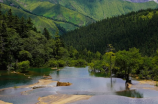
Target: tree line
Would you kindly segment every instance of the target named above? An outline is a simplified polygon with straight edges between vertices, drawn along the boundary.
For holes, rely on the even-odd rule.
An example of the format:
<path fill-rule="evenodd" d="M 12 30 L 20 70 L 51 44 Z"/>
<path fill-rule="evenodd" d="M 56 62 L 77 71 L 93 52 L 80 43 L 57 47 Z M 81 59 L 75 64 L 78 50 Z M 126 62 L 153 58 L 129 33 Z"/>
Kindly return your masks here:
<path fill-rule="evenodd" d="M 155 54 L 155 55 L 151 57 L 145 56 L 142 55 L 139 51 L 139 49 L 135 48 L 130 48 L 127 50 L 118 51 L 115 53 L 111 51 L 107 52 L 102 56 L 103 58 L 99 60 L 92 60 L 92 61 L 89 65 L 89 70 L 91 71 L 105 73 L 109 76 L 111 75 L 111 70 L 113 75 L 114 73 L 116 77 L 125 78 L 128 83 L 129 81 L 129 77 L 136 77 L 140 79 L 150 79 L 158 81 L 158 64 L 157 66 L 158 60 L 158 49 Z"/>

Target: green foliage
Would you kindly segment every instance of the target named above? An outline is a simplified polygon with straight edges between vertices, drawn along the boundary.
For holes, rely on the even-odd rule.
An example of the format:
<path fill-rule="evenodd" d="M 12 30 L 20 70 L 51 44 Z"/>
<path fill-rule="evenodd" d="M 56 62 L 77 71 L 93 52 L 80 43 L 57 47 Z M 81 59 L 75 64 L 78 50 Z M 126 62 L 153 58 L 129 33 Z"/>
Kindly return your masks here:
<path fill-rule="evenodd" d="M 19 60 L 22 61 L 29 60 L 33 57 L 32 56 L 28 51 L 23 50 L 19 52 Z"/>
<path fill-rule="evenodd" d="M 119 50 L 116 54 L 116 64 L 119 70 L 118 72 L 120 73 L 120 71 L 122 75 L 124 71 L 124 74 L 127 81 L 129 80 L 129 74 L 131 73 L 135 74 L 133 73 L 136 73 L 137 69 L 139 69 L 139 67 L 142 63 L 142 59 L 141 54 L 140 54 L 138 49 L 134 48 L 130 48 L 129 51 L 124 51 L 126 50 L 120 51 Z"/>
<path fill-rule="evenodd" d="M 18 70 L 21 72 L 26 72 L 26 70 L 30 68 L 30 63 L 27 59 L 27 61 L 23 61 L 18 63 Z"/>
<path fill-rule="evenodd" d="M 68 66 L 74 66 L 79 67 L 83 67 L 87 65 L 87 62 L 83 59 L 80 59 L 76 60 L 70 60 L 67 62 Z"/>
<path fill-rule="evenodd" d="M 64 67 L 66 64 L 67 63 L 63 60 L 59 60 L 57 61 L 58 63 L 59 68 L 60 67 Z"/>
<path fill-rule="evenodd" d="M 45 65 L 47 67 L 52 67 L 56 66 L 61 67 L 65 66 L 68 63 L 66 63 L 69 58 L 69 51 L 65 48 L 64 44 L 60 38 L 58 29 L 57 30 L 55 39 L 51 38 L 47 29 L 45 27 L 43 34 L 39 33 L 35 28 L 36 28 L 32 22 L 31 18 L 26 19 L 22 17 L 22 18 L 12 15 L 11 10 L 9 10 L 9 13 L 5 15 L 3 13 L 0 22 L 0 58 L 1 64 L 0 62 L 0 67 L 5 70 L 7 69 L 10 70 L 18 70 L 22 72 L 25 72 L 29 65 L 32 67 L 41 67 Z M 87 62 L 80 60 L 73 65 L 79 66 L 82 65 Z M 7 22 L 9 21 L 8 14 L 13 17 L 12 22 Z M 75 55 L 70 58 L 76 59 L 74 58 L 79 58 L 73 53 Z M 14 24 L 13 28 L 12 24 Z"/>
<path fill-rule="evenodd" d="M 51 37 L 47 29 L 45 28 L 44 27 L 43 34 L 46 38 L 48 41 Z"/>
<path fill-rule="evenodd" d="M 57 60 L 53 59 L 50 59 L 45 65 L 45 67 L 57 67 L 58 65 L 58 64 Z"/>
<path fill-rule="evenodd" d="M 153 68 L 152 59 L 153 58 L 149 57 L 146 56 L 142 58 L 143 60 L 142 66 L 141 64 L 140 67 L 138 71 L 136 72 L 139 73 L 140 73 L 139 76 L 140 79 L 145 79 L 143 78 L 147 79 L 151 79 L 152 70 Z"/>

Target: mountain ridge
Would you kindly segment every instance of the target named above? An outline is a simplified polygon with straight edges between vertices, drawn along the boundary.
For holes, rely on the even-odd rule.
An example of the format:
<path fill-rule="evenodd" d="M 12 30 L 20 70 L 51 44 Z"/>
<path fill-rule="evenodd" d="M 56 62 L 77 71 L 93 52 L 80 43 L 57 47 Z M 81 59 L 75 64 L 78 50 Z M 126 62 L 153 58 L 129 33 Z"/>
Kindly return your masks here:
<path fill-rule="evenodd" d="M 70 31 L 75 29 L 81 26 L 85 26 L 90 24 L 96 21 L 99 21 L 103 19 L 108 18 L 119 15 L 125 14 L 132 11 L 136 11 L 142 9 L 152 8 L 153 9 L 158 7 L 158 4 L 153 1 L 151 1 L 143 3 L 133 3 L 128 1 L 122 0 L 77 0 L 66 0 L 68 1 L 62 0 L 30 0 L 0 0 L 0 2 L 2 2 L 10 6 L 16 7 L 17 9 L 21 9 L 29 13 L 32 13 L 38 16 L 42 16 L 46 18 L 51 19 L 59 26 L 60 26 L 67 30 L 65 31 Z M 51 33 L 54 34 L 55 32 L 52 33 L 52 30 Z"/>

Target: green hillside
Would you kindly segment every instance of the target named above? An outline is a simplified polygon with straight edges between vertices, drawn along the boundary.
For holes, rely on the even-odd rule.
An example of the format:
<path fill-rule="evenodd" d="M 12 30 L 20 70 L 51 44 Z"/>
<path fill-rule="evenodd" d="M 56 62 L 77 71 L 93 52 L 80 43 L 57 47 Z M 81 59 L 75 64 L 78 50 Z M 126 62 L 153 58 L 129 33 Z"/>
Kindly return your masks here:
<path fill-rule="evenodd" d="M 56 25 L 53 20 L 48 19 L 44 17 L 38 16 L 31 14 L 28 13 L 23 11 L 24 10 L 19 9 L 9 6 L 2 4 L 1 3 L 2 7 L 2 12 L 4 12 L 4 13 L 8 11 L 10 9 L 12 9 L 13 14 L 17 15 L 19 17 L 29 18 L 30 17 L 33 21 L 34 24 L 38 30 L 42 32 L 45 26 L 49 31 L 51 32 L 49 33 L 53 33 L 51 34 L 55 33 L 56 29 L 55 31 Z"/>
<path fill-rule="evenodd" d="M 103 19 L 105 18 L 114 16 L 123 14 L 133 11 L 137 11 L 141 9 L 153 8 L 157 8 L 158 6 L 158 4 L 153 1 L 149 2 L 141 3 L 134 3 L 123 0 L 57 0 L 59 3 L 60 4 L 66 7 L 79 12 L 83 14 L 91 17 L 97 20 Z M 55 0 L 51 0 L 52 2 L 55 1 L 54 3 L 56 2 Z"/>
<path fill-rule="evenodd" d="M 53 11 L 53 6 L 55 6 L 55 4 L 59 4 L 67 8 L 63 8 L 62 6 L 62 9 L 67 16 L 63 15 L 64 19 L 72 16 L 73 17 L 72 13 L 74 12 L 75 14 L 77 13 L 81 16 L 76 16 L 76 19 L 82 16 L 81 21 L 84 20 L 83 17 L 86 18 L 82 15 L 88 16 L 96 20 L 104 19 L 105 18 L 123 14 L 133 11 L 137 11 L 141 9 L 153 8 L 157 8 L 158 6 L 158 4 L 153 1 L 141 3 L 134 3 L 122 0 L 41 0 L 43 1 L 35 0 L 30 0 L 32 1 L 24 0 L 4 0 L 4 3 L 11 4 L 15 6 L 19 6 L 31 12 L 33 12 L 40 15 L 40 14 L 48 17 L 52 17 L 53 16 L 58 17 L 59 13 L 61 16 L 63 13 L 62 11 L 61 13 L 61 8 L 59 9 L 54 9 Z M 91 18 L 86 17 L 89 19 Z M 74 20 L 73 23 L 75 23 Z M 56 13 L 53 12 L 55 11 Z M 69 15 L 70 14 L 72 15 Z"/>
<path fill-rule="evenodd" d="M 3 4 L 2 5 L 2 12 L 4 12 L 4 13 L 8 11 L 10 9 L 12 9 L 13 14 L 18 15 L 16 16 L 21 17 L 23 16 L 24 18 L 28 18 L 30 17 L 33 21 L 34 24 L 38 30 L 39 31 L 41 31 L 42 32 L 45 26 L 46 29 L 47 28 L 52 36 L 55 34 L 56 30 L 57 26 L 58 28 L 57 24 L 63 27 L 68 31 L 72 30 L 76 28 L 77 27 L 73 25 L 68 23 L 55 21 L 41 16 L 36 16 L 38 15 L 31 14 L 20 9 L 13 7 Z"/>
<path fill-rule="evenodd" d="M 73 31 L 71 31 L 61 37 L 67 46 L 72 46 L 77 49 L 80 50 L 84 50 L 86 47 L 88 51 L 89 50 L 94 52 L 99 51 L 102 53 L 105 53 L 107 49 L 107 44 L 112 44 L 115 48 L 116 51 L 121 50 L 127 50 L 130 48 L 134 47 L 138 48 L 143 55 L 153 55 L 156 51 L 158 48 L 158 9 L 152 10 L 153 9 L 149 9 L 147 10 L 143 10 L 136 12 L 132 12 L 126 15 L 117 16 L 109 19 L 109 18 L 92 24 Z"/>
<path fill-rule="evenodd" d="M 80 13 L 76 11 L 74 11 L 65 7 L 60 5 L 61 4 L 55 4 L 45 1 L 41 2 L 43 1 L 32 0 L 34 1 L 19 0 L 21 1 L 11 0 L 13 6 L 14 3 L 14 6 L 23 8 L 23 9 L 28 11 L 37 15 L 41 15 L 45 17 L 51 18 L 55 20 L 59 20 L 65 22 L 69 22 L 79 26 L 84 26 L 93 22 L 95 21 L 91 18 Z M 6 2 L 7 4 L 9 3 L 10 5 L 10 2 Z"/>

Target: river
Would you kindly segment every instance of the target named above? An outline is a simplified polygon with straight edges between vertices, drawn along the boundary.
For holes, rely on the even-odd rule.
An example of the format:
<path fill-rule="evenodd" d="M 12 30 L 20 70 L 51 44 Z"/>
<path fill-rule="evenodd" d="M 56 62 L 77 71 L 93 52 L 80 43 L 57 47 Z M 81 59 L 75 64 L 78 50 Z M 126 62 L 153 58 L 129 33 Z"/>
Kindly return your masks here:
<path fill-rule="evenodd" d="M 35 68 L 29 69 L 31 71 L 27 74 L 21 74 L 11 73 L 3 71 L 0 72 L 0 89 L 5 88 L 11 87 L 15 87 L 14 89 L 7 89 L 3 91 L 0 91 L 0 100 L 1 100 L 15 104 L 34 104 L 38 102 L 38 98 L 50 95 L 58 94 L 77 95 L 89 95 L 93 96 L 90 99 L 86 100 L 78 101 L 71 104 L 150 104 L 158 104 L 158 91 L 154 90 L 145 89 L 139 88 L 132 88 L 128 90 L 126 90 L 125 86 L 125 82 L 123 79 L 117 78 L 112 78 L 112 84 L 110 78 L 104 77 L 104 75 L 91 73 L 88 71 L 88 67 L 82 68 L 69 67 L 65 67 L 60 70 L 61 71 L 54 70 L 47 68 L 43 68 L 39 69 Z M 69 82 L 73 84 L 70 86 L 54 87 L 50 87 L 34 89 L 34 90 L 27 93 L 27 95 L 22 95 L 21 92 L 32 89 L 30 88 L 16 88 L 17 85 L 18 86 L 27 85 L 35 83 L 40 79 L 44 76 L 42 75 L 48 75 L 52 76 L 52 80 L 56 81 L 65 82 Z M 133 85 L 138 85 L 139 81 L 132 81 Z M 149 85 L 142 85 L 145 86 L 149 87 L 153 87 L 155 86 Z"/>

